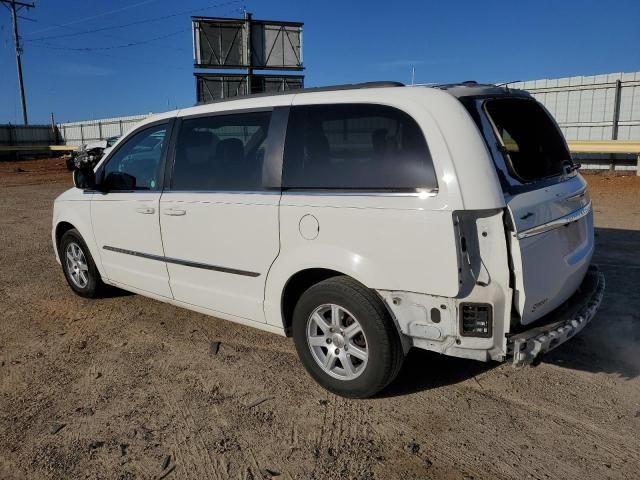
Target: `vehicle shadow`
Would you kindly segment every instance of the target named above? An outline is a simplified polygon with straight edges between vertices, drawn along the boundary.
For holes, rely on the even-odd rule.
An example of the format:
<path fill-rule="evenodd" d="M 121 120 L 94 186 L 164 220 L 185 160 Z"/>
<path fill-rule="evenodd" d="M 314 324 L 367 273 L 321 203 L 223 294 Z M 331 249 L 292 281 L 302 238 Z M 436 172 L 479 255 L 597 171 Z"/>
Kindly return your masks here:
<path fill-rule="evenodd" d="M 136 295 L 135 293 L 128 291 L 109 285 L 105 285 L 104 290 L 100 294 L 98 298 L 104 298 L 102 299 L 124 297 Z"/>
<path fill-rule="evenodd" d="M 605 275 L 606 286 L 603 301 L 596 316 L 583 332 L 570 341 L 544 356 L 541 361 L 576 370 L 617 374 L 625 378 L 634 378 L 640 375 L 640 231 L 604 228 L 596 228 L 596 249 L 593 261 Z"/>
<path fill-rule="evenodd" d="M 377 398 L 400 396 L 459 383 L 496 367 L 500 363 L 493 362 L 487 363 L 447 356 L 432 352 L 414 348 L 410 351 L 398 376 L 384 391 L 379 394 Z"/>

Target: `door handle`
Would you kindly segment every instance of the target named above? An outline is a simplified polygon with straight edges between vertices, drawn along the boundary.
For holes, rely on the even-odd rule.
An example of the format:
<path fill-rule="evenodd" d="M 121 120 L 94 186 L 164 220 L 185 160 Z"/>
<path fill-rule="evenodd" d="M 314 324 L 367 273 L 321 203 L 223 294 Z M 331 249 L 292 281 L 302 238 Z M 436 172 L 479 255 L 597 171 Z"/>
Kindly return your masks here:
<path fill-rule="evenodd" d="M 153 214 L 155 211 L 155 209 L 151 207 L 142 207 L 140 208 L 136 208 L 136 212 L 143 214 Z"/>
<path fill-rule="evenodd" d="M 164 214 L 170 216 L 182 216 L 186 214 L 186 211 L 182 209 L 169 208 L 164 210 Z"/>

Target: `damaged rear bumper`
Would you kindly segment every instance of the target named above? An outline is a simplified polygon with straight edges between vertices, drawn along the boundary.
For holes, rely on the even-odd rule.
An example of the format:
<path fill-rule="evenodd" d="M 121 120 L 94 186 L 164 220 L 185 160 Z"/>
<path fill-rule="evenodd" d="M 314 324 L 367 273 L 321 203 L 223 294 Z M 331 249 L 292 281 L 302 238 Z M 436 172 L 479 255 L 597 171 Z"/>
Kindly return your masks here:
<path fill-rule="evenodd" d="M 596 267 L 592 265 L 577 291 L 564 307 L 551 313 L 543 325 L 512 335 L 508 339 L 508 352 L 513 357 L 513 366 L 523 366 L 532 363 L 538 356 L 555 348 L 571 338 L 585 327 L 596 314 L 604 294 L 605 284 L 604 276 Z"/>

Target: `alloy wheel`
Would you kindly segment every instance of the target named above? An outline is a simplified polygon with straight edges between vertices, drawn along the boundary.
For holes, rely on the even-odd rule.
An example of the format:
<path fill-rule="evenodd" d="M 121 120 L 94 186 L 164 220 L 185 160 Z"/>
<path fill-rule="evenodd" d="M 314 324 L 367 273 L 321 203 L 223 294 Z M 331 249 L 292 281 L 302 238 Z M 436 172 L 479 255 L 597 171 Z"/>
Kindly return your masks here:
<path fill-rule="evenodd" d="M 361 325 L 354 315 L 344 308 L 335 304 L 323 304 L 316 308 L 308 318 L 306 331 L 307 343 L 314 359 L 326 374 L 341 380 L 354 380 L 365 370 L 369 356 L 368 345 L 364 331 Z"/>
<path fill-rule="evenodd" d="M 89 282 L 89 270 L 85 255 L 80 246 L 76 242 L 71 242 L 66 246 L 65 256 L 67 272 L 73 283 L 79 288 L 85 288 Z"/>

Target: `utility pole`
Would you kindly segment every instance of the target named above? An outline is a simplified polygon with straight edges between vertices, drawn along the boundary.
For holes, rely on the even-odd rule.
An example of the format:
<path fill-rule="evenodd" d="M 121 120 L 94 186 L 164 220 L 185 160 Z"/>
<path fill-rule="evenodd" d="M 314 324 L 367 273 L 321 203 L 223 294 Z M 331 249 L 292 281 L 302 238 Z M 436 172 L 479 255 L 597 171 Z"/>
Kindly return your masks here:
<path fill-rule="evenodd" d="M 21 98 L 22 111 L 24 124 L 28 125 L 28 120 L 25 95 L 21 60 L 22 50 L 20 44 L 20 39 L 18 31 L 17 12 L 20 7 L 32 8 L 36 5 L 13 0 L 0 0 L 0 2 L 6 5 L 11 10 L 12 16 L 13 30 L 18 79 Z"/>

